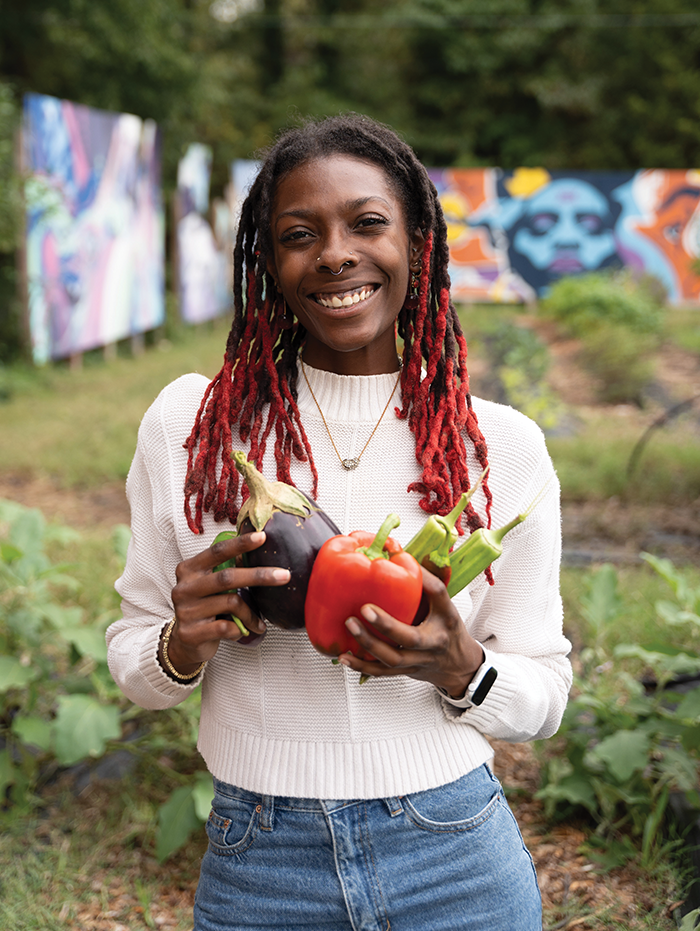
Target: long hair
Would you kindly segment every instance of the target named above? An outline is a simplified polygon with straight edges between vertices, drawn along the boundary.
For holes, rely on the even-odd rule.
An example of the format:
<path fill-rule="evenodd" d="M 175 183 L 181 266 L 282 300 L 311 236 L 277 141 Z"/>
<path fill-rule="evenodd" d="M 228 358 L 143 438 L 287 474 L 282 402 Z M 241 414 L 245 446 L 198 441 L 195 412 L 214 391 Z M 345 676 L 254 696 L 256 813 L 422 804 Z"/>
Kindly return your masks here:
<path fill-rule="evenodd" d="M 285 132 L 268 152 L 244 202 L 234 252 L 234 314 L 222 368 L 206 390 L 191 433 L 184 446 L 189 451 L 185 489 L 185 512 L 190 530 L 201 534 L 203 511 L 212 512 L 216 521 L 235 521 L 247 491 L 231 461 L 232 429 L 236 428 L 242 444 L 249 444 L 249 458 L 260 467 L 272 431 L 278 479 L 291 484 L 291 457 L 308 464 L 315 497 L 319 479 L 297 404 L 297 360 L 306 332 L 301 323 L 286 320 L 284 300 L 266 266 L 273 253 L 270 225 L 271 211 L 277 184 L 294 168 L 312 159 L 332 155 L 348 155 L 372 162 L 384 170 L 402 204 L 409 234 L 420 228 L 425 238 L 417 299 L 407 298 L 397 318 L 397 331 L 404 344 L 401 376 L 402 408 L 395 408 L 396 416 L 407 420 L 416 441 L 416 457 L 423 474 L 406 489 L 420 495 L 419 505 L 428 513 L 447 514 L 470 484 L 464 435 L 468 436 L 482 469 L 488 465 L 487 448 L 472 408 L 467 371 L 467 347 L 455 308 L 451 301 L 446 226 L 435 188 L 414 152 L 390 128 L 361 115 L 351 114 L 308 123 Z M 471 530 L 484 524 L 470 504 L 464 514 Z M 485 480 L 486 514 L 490 525 L 491 492 Z"/>

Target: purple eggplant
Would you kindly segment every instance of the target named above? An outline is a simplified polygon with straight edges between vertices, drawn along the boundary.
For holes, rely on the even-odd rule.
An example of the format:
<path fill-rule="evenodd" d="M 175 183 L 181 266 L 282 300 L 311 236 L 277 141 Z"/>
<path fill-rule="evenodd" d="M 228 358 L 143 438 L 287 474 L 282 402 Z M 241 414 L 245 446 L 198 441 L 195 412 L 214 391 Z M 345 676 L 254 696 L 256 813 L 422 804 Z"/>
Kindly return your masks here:
<path fill-rule="evenodd" d="M 241 472 L 250 493 L 239 514 L 238 531 L 242 534 L 264 529 L 267 538 L 262 546 L 243 555 L 243 562 L 247 567 L 272 566 L 289 569 L 291 576 L 290 583 L 282 586 L 252 586 L 247 591 L 253 608 L 259 616 L 276 626 L 286 629 L 299 629 L 305 626 L 304 610 L 309 578 L 318 551 L 327 540 L 342 533 L 327 514 L 296 488 L 283 482 L 269 482 L 246 457 L 243 452 L 234 452 L 233 457 L 237 469 Z"/>

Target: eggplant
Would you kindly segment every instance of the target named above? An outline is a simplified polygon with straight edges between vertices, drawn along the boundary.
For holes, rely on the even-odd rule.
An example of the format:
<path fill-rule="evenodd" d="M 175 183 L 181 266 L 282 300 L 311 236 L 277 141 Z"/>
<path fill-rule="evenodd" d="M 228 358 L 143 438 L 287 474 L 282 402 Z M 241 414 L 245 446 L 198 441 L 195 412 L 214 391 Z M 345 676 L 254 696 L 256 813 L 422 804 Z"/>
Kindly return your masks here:
<path fill-rule="evenodd" d="M 332 537 L 341 534 L 340 530 L 326 513 L 295 487 L 282 482 L 269 482 L 246 457 L 243 452 L 234 452 L 233 457 L 236 467 L 242 475 L 250 493 L 238 516 L 238 532 L 243 534 L 259 530 L 265 530 L 266 540 L 261 547 L 243 554 L 243 562 L 246 567 L 271 566 L 289 569 L 291 576 L 290 583 L 280 586 L 252 586 L 247 591 L 252 606 L 258 615 L 273 625 L 286 629 L 300 629 L 305 626 L 304 611 L 307 590 L 312 568 L 317 554 L 323 544 Z"/>

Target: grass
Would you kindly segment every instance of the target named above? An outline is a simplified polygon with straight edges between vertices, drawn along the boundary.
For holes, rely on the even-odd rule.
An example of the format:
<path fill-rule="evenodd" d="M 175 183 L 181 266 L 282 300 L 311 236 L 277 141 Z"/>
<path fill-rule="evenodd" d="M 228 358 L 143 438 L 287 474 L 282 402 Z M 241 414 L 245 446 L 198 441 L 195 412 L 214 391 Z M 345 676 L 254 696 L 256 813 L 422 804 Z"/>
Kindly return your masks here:
<path fill-rule="evenodd" d="M 213 325 L 184 331 L 176 343 L 165 342 L 135 358 L 119 357 L 108 362 L 95 361 L 76 372 L 63 367 L 52 367 L 28 374 L 26 368 L 7 369 L 3 374 L 6 400 L 0 406 L 4 441 L 0 447 L 0 471 L 48 474 L 55 477 L 65 486 L 95 486 L 105 481 L 122 481 L 126 476 L 134 451 L 138 426 L 145 411 L 164 386 L 183 373 L 195 371 L 211 377 L 220 369 L 228 324 L 220 319 Z"/>
<path fill-rule="evenodd" d="M 0 863 L 2 867 L 2 894 L 0 898 L 0 927 L 15 931 L 79 931 L 99 929 L 130 931 L 157 927 L 170 931 L 184 931 L 191 928 L 192 898 L 205 841 L 202 832 L 163 868 L 152 854 L 156 808 L 170 789 L 161 772 L 141 765 L 134 776 L 138 791 L 124 782 L 93 783 L 76 796 L 67 778 L 45 790 L 42 809 L 27 818 L 6 818 L 0 838 Z"/>
<path fill-rule="evenodd" d="M 700 354 L 700 308 L 693 307 L 670 308 L 666 313 L 664 327 L 664 336 L 677 346 L 688 351 Z"/>

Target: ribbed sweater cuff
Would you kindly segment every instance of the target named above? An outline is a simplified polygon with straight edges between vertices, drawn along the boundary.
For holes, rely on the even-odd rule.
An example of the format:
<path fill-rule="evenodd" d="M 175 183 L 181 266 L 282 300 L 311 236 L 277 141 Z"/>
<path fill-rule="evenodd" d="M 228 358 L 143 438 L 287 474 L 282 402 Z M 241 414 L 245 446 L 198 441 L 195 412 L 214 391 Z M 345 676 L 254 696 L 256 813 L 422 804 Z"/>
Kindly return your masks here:
<path fill-rule="evenodd" d="M 163 669 L 158 659 L 158 652 L 161 635 L 164 625 L 153 625 L 143 631 L 143 636 L 138 655 L 138 665 L 155 700 L 167 698 L 167 706 L 171 705 L 173 697 L 181 700 L 199 685 L 202 679 L 204 672 L 188 682 L 180 683 L 171 678 Z"/>
<path fill-rule="evenodd" d="M 496 668 L 498 675 L 481 706 L 472 706 L 465 709 L 458 708 L 443 699 L 442 706 L 447 717 L 458 723 L 464 723 L 473 727 L 483 734 L 489 734 L 493 724 L 502 717 L 503 713 L 515 696 L 518 690 L 519 679 L 518 670 L 509 662 L 509 658 L 484 648 L 485 663 Z"/>

